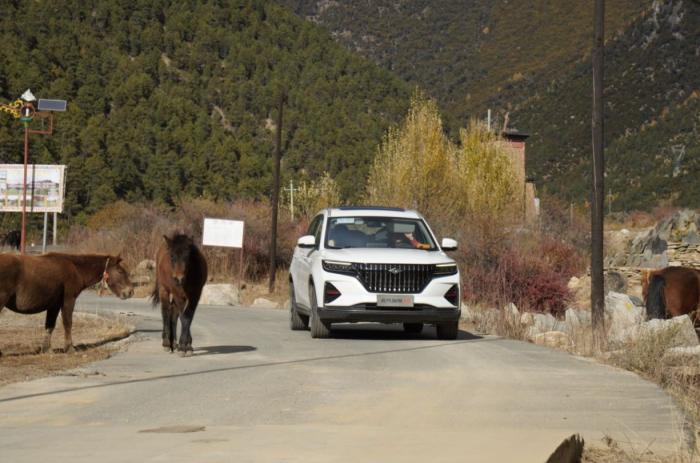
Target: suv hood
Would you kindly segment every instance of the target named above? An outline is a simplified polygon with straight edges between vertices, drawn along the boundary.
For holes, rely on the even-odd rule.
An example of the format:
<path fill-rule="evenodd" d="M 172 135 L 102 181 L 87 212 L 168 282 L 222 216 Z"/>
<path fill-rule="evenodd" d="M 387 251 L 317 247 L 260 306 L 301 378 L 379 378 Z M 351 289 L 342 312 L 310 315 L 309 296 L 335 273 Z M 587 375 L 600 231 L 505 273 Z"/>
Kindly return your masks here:
<path fill-rule="evenodd" d="M 442 251 L 430 251 L 414 249 L 370 248 L 347 248 L 345 249 L 324 249 L 322 255 L 324 259 L 358 263 L 377 263 L 400 264 L 431 264 L 454 263 L 454 260 L 449 257 Z"/>

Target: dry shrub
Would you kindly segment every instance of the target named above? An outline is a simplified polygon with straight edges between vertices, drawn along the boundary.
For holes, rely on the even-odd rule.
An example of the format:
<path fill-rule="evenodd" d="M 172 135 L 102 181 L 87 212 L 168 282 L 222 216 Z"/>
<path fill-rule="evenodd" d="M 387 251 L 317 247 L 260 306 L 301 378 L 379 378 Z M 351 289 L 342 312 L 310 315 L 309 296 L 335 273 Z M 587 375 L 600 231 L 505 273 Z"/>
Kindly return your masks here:
<path fill-rule="evenodd" d="M 616 363 L 623 368 L 639 373 L 649 378 L 658 382 L 662 379 L 663 371 L 663 366 L 662 359 L 666 350 L 674 346 L 674 341 L 679 332 L 678 326 L 671 326 L 667 328 L 654 333 L 644 333 L 637 337 L 625 343 L 622 350 L 614 358 Z"/>
<path fill-rule="evenodd" d="M 512 318 L 504 309 L 489 308 L 482 305 L 476 305 L 468 309 L 468 315 L 470 320 L 477 332 L 484 333 L 493 334 L 507 338 L 524 340 L 526 336 L 527 327 L 520 323 L 520 316 L 516 319 Z"/>
<path fill-rule="evenodd" d="M 75 252 L 90 253 L 120 253 L 131 270 L 143 259 L 153 259 L 158 248 L 163 241 L 162 236 L 178 231 L 190 234 L 198 244 L 202 242 L 203 217 L 243 220 L 245 224 L 244 246 L 243 250 L 245 279 L 258 280 L 265 276 L 269 268 L 269 252 L 271 241 L 270 227 L 271 215 L 269 202 L 239 201 L 231 203 L 217 202 L 205 199 L 189 199 L 179 202 L 173 211 L 152 203 L 131 204 L 119 202 L 107 206 L 89 218 L 87 227 L 73 226 L 70 230 L 66 241 L 68 247 Z M 209 264 L 210 278 L 214 280 L 230 280 L 233 275 L 238 276 L 240 251 L 225 248 L 201 247 Z M 277 267 L 286 267 L 291 259 L 296 238 L 306 229 L 306 222 L 292 222 L 287 214 L 282 213 L 278 221 L 278 242 Z"/>
<path fill-rule="evenodd" d="M 491 246 L 481 243 L 463 246 L 456 256 L 461 265 L 464 297 L 472 303 L 480 302 L 495 306 L 501 306 L 509 302 L 515 303 L 520 310 L 543 312 L 550 312 L 556 315 L 561 315 L 571 295 L 567 285 L 570 277 L 579 274 L 585 269 L 585 260 L 579 251 L 570 245 L 547 235 L 527 234 L 514 237 L 508 237 Z"/>

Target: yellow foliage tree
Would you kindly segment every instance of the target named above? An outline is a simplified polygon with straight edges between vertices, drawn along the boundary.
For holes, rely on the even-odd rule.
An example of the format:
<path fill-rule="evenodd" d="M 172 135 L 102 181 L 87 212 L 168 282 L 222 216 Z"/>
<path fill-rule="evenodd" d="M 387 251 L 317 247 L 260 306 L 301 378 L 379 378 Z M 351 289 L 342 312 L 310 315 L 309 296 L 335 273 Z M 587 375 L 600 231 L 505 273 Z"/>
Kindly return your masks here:
<path fill-rule="evenodd" d="M 414 208 L 425 214 L 438 224 L 453 226 L 457 225 L 499 223 L 512 218 L 511 213 L 516 205 L 515 190 L 515 174 L 504 143 L 496 135 L 485 128 L 483 124 L 472 122 L 468 128 L 460 131 L 460 144 L 456 145 L 450 142 L 445 135 L 436 102 L 416 93 L 413 97 L 407 117 L 400 126 L 390 129 L 379 147 L 368 177 L 366 199 L 370 204 Z"/>
<path fill-rule="evenodd" d="M 340 190 L 335 180 L 327 172 L 315 182 L 302 182 L 298 190 L 295 195 L 295 201 L 301 216 L 309 218 L 321 209 L 341 205 Z"/>
<path fill-rule="evenodd" d="M 445 135 L 436 102 L 425 98 L 422 94 L 415 92 L 407 117 L 401 126 L 392 128 L 387 133 L 378 149 L 374 162 L 370 169 L 367 191 L 367 201 L 371 204 L 403 207 L 427 210 L 438 205 L 448 191 L 453 157 L 450 144 Z"/>
<path fill-rule="evenodd" d="M 512 163 L 505 150 L 504 142 L 492 132 L 487 129 L 483 123 L 472 121 L 467 129 L 460 129 L 460 146 L 455 151 L 455 175 L 453 187 L 450 191 L 455 195 L 454 202 L 460 212 L 481 219 L 487 219 L 501 217 L 505 214 L 514 213 L 517 208 L 517 202 L 515 197 L 516 187 L 516 179 Z"/>

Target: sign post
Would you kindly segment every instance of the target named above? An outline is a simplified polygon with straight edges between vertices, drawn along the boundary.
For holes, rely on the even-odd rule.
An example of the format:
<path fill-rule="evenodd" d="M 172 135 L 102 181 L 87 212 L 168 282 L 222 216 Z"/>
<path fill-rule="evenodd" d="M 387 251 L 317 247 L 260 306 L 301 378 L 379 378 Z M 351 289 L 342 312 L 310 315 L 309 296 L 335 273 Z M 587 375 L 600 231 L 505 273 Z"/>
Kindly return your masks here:
<path fill-rule="evenodd" d="M 206 246 L 220 247 L 239 248 L 239 278 L 238 288 L 241 289 L 243 278 L 243 249 L 244 227 L 244 222 L 233 220 L 209 218 L 204 218 L 203 231 L 203 245 Z"/>
<path fill-rule="evenodd" d="M 20 97 L 14 102 L 7 104 L 0 104 L 0 110 L 8 113 L 23 123 L 24 131 L 23 181 L 21 207 L 22 218 L 21 219 L 21 237 L 20 250 L 21 254 L 25 254 L 26 242 L 26 213 L 27 191 L 27 172 L 29 156 L 29 134 L 53 135 L 53 111 L 65 112 L 67 104 L 65 100 L 55 100 L 39 99 L 38 104 L 38 111 L 36 111 L 33 102 L 37 101 L 29 88 Z M 39 119 L 43 121 L 48 121 L 48 128 L 36 129 L 31 129 L 30 124 L 35 119 Z"/>

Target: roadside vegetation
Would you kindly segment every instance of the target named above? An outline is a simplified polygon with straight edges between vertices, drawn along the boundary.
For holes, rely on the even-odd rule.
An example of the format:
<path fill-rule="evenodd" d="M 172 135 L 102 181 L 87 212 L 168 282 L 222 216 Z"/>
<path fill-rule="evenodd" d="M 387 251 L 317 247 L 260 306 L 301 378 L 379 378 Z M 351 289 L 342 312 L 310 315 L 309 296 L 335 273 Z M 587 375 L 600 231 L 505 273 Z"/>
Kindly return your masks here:
<path fill-rule="evenodd" d="M 471 304 L 481 303 L 497 306 L 512 302 L 528 310 L 561 313 L 570 295 L 567 285 L 569 279 L 585 270 L 584 248 L 586 241 L 585 221 L 578 215 L 568 214 L 560 203 L 552 198 L 543 198 L 542 214 L 536 223 L 525 224 L 522 218 L 522 202 L 516 198 L 516 182 L 505 142 L 479 122 L 474 121 L 460 131 L 460 143 L 453 143 L 446 137 L 436 102 L 416 92 L 413 97 L 408 114 L 402 124 L 389 130 L 382 141 L 369 174 L 366 197 L 369 204 L 385 204 L 417 209 L 426 216 L 439 236 L 451 236 L 459 241 L 460 249 L 456 252 L 463 278 L 463 297 Z"/>
<path fill-rule="evenodd" d="M 6 309 L 0 312 L 0 368 L 0 385 L 52 375 L 109 357 L 120 348 L 114 342 L 125 338 L 134 332 L 134 328 L 124 317 L 77 312 L 73 315 L 72 335 L 76 341 L 76 353 L 68 355 L 63 354 L 64 340 L 64 331 L 60 316 L 51 340 L 51 351 L 44 353 L 39 352 L 45 334 L 44 325 L 45 313 L 31 315 L 17 314 Z"/>

